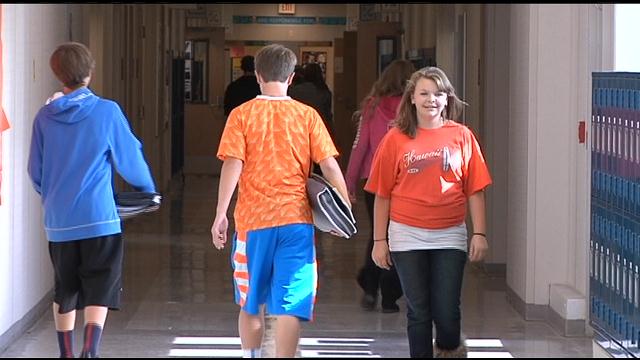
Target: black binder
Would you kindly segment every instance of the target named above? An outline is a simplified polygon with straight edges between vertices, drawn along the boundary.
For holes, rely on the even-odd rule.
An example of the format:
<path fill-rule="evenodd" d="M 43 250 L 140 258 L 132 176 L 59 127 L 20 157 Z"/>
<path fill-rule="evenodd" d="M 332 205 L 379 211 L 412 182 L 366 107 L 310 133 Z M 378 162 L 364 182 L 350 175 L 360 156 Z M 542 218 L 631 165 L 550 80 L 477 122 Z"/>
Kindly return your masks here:
<path fill-rule="evenodd" d="M 312 173 L 307 181 L 307 192 L 312 210 L 313 215 L 314 225 L 320 230 L 324 232 L 334 232 L 345 238 L 349 238 L 354 235 L 357 231 L 353 214 L 350 208 L 334 187 L 324 178 L 318 174 Z"/>

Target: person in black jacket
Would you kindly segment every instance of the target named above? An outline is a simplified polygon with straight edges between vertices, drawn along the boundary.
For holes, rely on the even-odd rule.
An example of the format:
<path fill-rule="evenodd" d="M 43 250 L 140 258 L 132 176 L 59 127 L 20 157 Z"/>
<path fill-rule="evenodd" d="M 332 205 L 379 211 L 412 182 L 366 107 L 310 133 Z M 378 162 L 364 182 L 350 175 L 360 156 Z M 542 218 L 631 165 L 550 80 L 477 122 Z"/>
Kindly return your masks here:
<path fill-rule="evenodd" d="M 254 98 L 261 93 L 255 74 L 254 56 L 249 55 L 242 57 L 241 64 L 241 69 L 245 72 L 242 76 L 229 84 L 226 89 L 224 97 L 224 113 L 225 119 L 234 108 L 243 103 Z"/>
<path fill-rule="evenodd" d="M 302 73 L 304 80 L 300 83 L 290 87 L 287 94 L 292 98 L 312 107 L 320 114 L 332 138 L 334 137 L 332 106 L 332 93 L 325 81 L 321 66 L 316 63 L 308 63 L 303 68 Z"/>

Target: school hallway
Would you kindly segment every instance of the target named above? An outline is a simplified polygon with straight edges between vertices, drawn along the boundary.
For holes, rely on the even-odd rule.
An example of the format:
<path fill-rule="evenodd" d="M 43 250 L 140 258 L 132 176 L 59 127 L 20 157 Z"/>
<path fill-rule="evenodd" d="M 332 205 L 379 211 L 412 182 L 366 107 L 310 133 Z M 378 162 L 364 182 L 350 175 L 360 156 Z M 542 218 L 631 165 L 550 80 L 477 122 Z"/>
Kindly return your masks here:
<path fill-rule="evenodd" d="M 183 181 L 174 181 L 164 196 L 161 209 L 155 213 L 143 215 L 124 223 L 124 236 L 126 240 L 123 302 L 121 311 L 110 312 L 102 339 L 101 357 L 241 357 L 237 327 L 238 308 L 233 301 L 230 255 L 231 245 L 220 252 L 212 246 L 209 233 L 216 202 L 218 177 L 189 175 Z M 401 308 L 399 313 L 382 313 L 378 307 L 375 311 L 366 311 L 359 306 L 362 293 L 355 280 L 357 271 L 363 262 L 366 240 L 370 234 L 364 199 L 360 193 L 361 198 L 355 208 L 359 232 L 354 238 L 347 240 L 320 233 L 317 238 L 319 281 L 314 322 L 303 323 L 300 350 L 301 357 L 409 357 L 409 351 L 405 328 L 406 320 L 404 299 L 398 302 Z M 463 288 L 463 331 L 467 338 L 470 357 L 592 357 L 592 337 L 564 337 L 544 321 L 525 321 L 508 302 L 504 275 L 491 275 L 478 266 L 468 265 Z M 0 357 L 57 357 L 59 353 L 51 311 L 47 310 L 37 322 L 3 352 Z M 77 325 L 75 336 L 77 356 L 81 347 L 82 327 Z M 81 311 L 76 324 L 81 324 Z"/>

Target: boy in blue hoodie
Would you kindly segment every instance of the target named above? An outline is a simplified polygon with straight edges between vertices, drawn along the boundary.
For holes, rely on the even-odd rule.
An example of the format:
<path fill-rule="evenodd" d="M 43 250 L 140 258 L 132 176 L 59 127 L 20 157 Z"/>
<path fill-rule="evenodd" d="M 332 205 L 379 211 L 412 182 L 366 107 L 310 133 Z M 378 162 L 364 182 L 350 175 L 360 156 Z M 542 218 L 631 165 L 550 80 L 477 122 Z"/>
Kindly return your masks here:
<path fill-rule="evenodd" d="M 55 284 L 53 310 L 61 357 L 73 357 L 73 333 L 77 308 L 84 311 L 84 339 L 81 357 L 98 357 L 101 334 L 109 309 L 118 309 L 120 304 L 123 245 L 120 220 L 116 208 L 112 186 L 114 169 L 138 191 L 155 192 L 154 181 L 144 157 L 141 144 L 132 132 L 125 116 L 117 103 L 96 96 L 88 87 L 95 62 L 88 48 L 82 44 L 70 42 L 58 46 L 51 56 L 50 65 L 55 75 L 64 85 L 63 91 L 42 107 L 35 117 L 28 166 L 28 172 L 35 189 L 41 196 L 44 209 L 44 224 L 49 243 L 49 250 L 55 273 Z"/>

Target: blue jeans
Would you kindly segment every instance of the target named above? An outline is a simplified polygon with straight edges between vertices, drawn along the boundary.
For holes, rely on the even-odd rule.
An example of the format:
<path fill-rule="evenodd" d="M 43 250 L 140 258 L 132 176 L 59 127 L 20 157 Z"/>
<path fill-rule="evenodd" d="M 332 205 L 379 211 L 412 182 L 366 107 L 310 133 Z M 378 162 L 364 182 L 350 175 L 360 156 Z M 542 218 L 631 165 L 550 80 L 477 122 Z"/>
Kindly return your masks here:
<path fill-rule="evenodd" d="M 439 348 L 451 351 L 460 345 L 460 332 L 461 324 L 460 301 L 464 269 L 467 257 L 465 252 L 453 249 L 439 249 L 437 250 L 420 250 L 396 252 L 391 253 L 392 259 L 398 273 L 407 303 L 407 330 L 411 357 L 433 357 L 433 345 L 432 322 L 436 324 L 436 343 Z"/>

